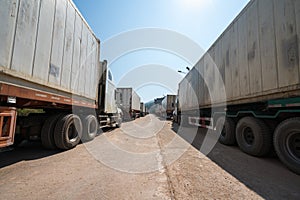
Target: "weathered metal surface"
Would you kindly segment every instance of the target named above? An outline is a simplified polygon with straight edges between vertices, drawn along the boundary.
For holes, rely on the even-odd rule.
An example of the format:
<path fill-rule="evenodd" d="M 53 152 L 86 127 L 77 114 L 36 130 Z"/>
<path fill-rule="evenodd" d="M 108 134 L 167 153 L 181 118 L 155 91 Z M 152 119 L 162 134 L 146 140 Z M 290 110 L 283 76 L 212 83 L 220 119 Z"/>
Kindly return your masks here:
<path fill-rule="evenodd" d="M 120 107 L 122 109 L 129 113 L 131 110 L 140 111 L 140 98 L 137 93 L 132 89 L 134 88 L 117 88 L 117 92 L 116 97 L 117 103 Z"/>
<path fill-rule="evenodd" d="M 97 108 L 97 105 L 94 104 L 94 102 L 80 99 L 75 99 L 77 98 L 63 96 L 43 91 L 30 88 L 13 85 L 0 82 L 0 95 L 17 97 L 25 99 L 30 99 L 38 101 L 50 102 L 59 104 L 63 104 L 76 106 L 80 106 L 92 108 Z"/>
<path fill-rule="evenodd" d="M 175 107 L 176 99 L 177 96 L 175 95 L 167 95 L 162 102 L 162 106 L 164 110 L 165 111 L 167 112 L 174 111 Z"/>
<path fill-rule="evenodd" d="M 0 33 L 0 67 L 5 67 L 10 66 L 12 50 L 13 48 L 13 44 L 15 29 L 15 25 L 17 18 L 17 13 L 19 4 L 19 0 L 1 0 L 0 3 L 0 28 L 1 26 Z"/>
<path fill-rule="evenodd" d="M 252 0 L 217 40 L 207 52 L 194 67 L 204 76 L 203 80 L 200 77 L 198 83 L 194 83 L 191 78 L 194 70 L 190 71 L 179 85 L 179 96 L 180 104 L 186 109 L 190 110 L 199 107 L 210 107 L 212 102 L 216 105 L 230 104 L 249 103 L 268 100 L 274 98 L 284 98 L 299 95 L 299 91 L 300 84 L 299 79 L 300 75 L 299 70 L 300 19 L 300 5 L 299 1 L 289 0 L 268 0 L 264 1 Z M 199 88 L 196 92 L 199 101 L 197 105 L 192 98 L 187 98 L 190 94 L 189 87 Z M 226 97 L 218 95 L 218 89 L 223 78 L 226 93 Z M 216 76 L 216 69 L 219 70 L 220 77 Z M 211 57 L 214 63 L 210 63 Z"/>
<path fill-rule="evenodd" d="M 37 38 L 35 52 L 33 68 L 33 77 L 40 80 L 45 82 L 46 83 L 48 79 L 49 66 L 51 51 L 52 40 L 53 30 L 53 26 L 49 26 L 49 24 L 53 24 L 54 20 L 55 10 L 55 1 L 51 0 L 42 0 L 41 3 L 39 22 L 37 33 Z"/>
<path fill-rule="evenodd" d="M 0 51 L 0 69 L 5 75 L 15 77 L 11 80 L 25 80 L 31 83 L 55 89 L 58 93 L 62 92 L 72 94 L 93 100 L 97 100 L 98 94 L 97 89 L 101 74 L 99 70 L 99 53 L 100 43 L 84 19 L 71 0 L 4 0 L 0 2 L 1 17 L 0 44 L 2 47 Z M 16 81 L 16 84 L 20 81 Z"/>
<path fill-rule="evenodd" d="M 11 67 L 3 66 L 9 69 L 9 68 L 13 71 L 23 74 L 26 77 L 30 78 L 32 74 L 33 63 L 35 48 L 36 38 L 37 34 L 37 30 L 40 2 L 39 0 L 20 0 L 20 5 L 19 5 L 15 36 L 14 39 L 14 45 L 13 50 Z M 1 28 L 6 28 L 5 26 Z"/>
<path fill-rule="evenodd" d="M 6 147 L 13 144 L 14 140 L 15 125 L 16 123 L 17 113 L 15 108 L 9 107 L 0 107 L 0 148 L 5 147 Z"/>

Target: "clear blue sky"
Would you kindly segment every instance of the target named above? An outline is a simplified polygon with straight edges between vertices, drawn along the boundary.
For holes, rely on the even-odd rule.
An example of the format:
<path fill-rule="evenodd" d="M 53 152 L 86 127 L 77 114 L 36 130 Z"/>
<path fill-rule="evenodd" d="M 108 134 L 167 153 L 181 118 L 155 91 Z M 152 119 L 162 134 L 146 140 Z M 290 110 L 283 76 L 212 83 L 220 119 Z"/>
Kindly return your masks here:
<path fill-rule="evenodd" d="M 151 27 L 172 30 L 184 35 L 192 40 L 205 50 L 207 50 L 250 0 L 128 0 L 124 1 L 120 0 L 74 0 L 74 2 L 97 36 L 103 43 L 121 33 L 137 29 L 147 28 Z M 127 54 L 114 61 L 108 60 L 116 84 L 120 86 L 130 86 L 123 83 L 121 78 L 129 74 L 129 72 L 142 66 L 154 64 L 156 66 L 165 66 L 177 73 L 177 69 L 184 71 L 186 66 L 191 66 L 192 64 L 181 58 L 168 52 L 150 49 L 135 51 Z M 134 86 L 142 100 L 146 102 L 154 98 L 159 97 L 168 93 L 176 93 L 174 87 L 169 87 L 162 83 L 157 83 L 157 79 L 151 84 L 147 78 L 148 82 L 143 85 Z M 130 74 L 132 80 L 136 78 L 142 79 L 150 75 L 153 76 L 150 72 L 141 73 L 141 69 L 136 72 Z M 171 73 L 160 74 L 156 73 L 163 77 L 168 77 L 172 74 L 175 81 L 173 85 L 177 85 L 180 80 L 184 76 Z M 106 59 L 102 57 L 101 60 Z"/>

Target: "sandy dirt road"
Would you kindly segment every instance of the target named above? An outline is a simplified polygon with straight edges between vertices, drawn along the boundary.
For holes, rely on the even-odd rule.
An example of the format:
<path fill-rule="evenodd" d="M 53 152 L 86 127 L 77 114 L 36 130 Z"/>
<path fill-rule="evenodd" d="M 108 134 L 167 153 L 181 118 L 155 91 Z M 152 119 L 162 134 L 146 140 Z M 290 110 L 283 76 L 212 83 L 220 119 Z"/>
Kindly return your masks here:
<path fill-rule="evenodd" d="M 194 134 L 193 145 L 198 148 L 202 139 L 198 135 L 203 133 L 190 133 L 191 129 L 181 129 L 175 126 L 169 121 L 162 120 L 151 115 L 141 118 L 132 122 L 124 123 L 121 129 L 114 129 L 101 134 L 94 141 L 80 145 L 70 151 L 49 151 L 42 149 L 39 142 L 29 142 L 11 151 L 0 153 L 0 185 L 1 199 L 260 199 L 264 198 L 275 199 L 271 192 L 263 192 L 266 190 L 275 190 L 289 193 L 284 196 L 292 199 L 300 195 L 294 187 L 299 188 L 300 182 L 299 176 L 293 174 L 283 167 L 279 167 L 279 171 L 292 180 L 281 183 L 285 184 L 274 188 L 277 178 L 273 178 L 274 184 L 268 189 L 268 186 L 262 187 L 261 191 L 254 187 L 264 182 L 257 184 L 257 180 L 254 176 L 254 180 L 247 178 L 248 168 L 245 174 L 242 169 L 232 167 L 226 162 L 231 162 L 228 157 L 220 156 L 220 148 L 214 148 L 208 158 L 184 140 L 189 141 L 188 137 L 183 139 L 173 130 L 177 130 L 181 134 Z M 246 155 L 237 153 L 233 147 L 232 153 L 235 159 L 240 159 Z M 250 166 L 251 158 L 247 158 Z M 256 173 L 250 169 L 250 173 Z M 245 167 L 245 163 L 240 166 Z"/>

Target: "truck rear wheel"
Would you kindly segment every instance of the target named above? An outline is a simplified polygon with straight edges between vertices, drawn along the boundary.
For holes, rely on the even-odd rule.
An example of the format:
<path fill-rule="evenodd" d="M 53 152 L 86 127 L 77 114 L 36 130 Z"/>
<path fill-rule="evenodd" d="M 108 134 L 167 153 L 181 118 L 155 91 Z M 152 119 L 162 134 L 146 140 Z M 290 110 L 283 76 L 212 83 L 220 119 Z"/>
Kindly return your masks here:
<path fill-rule="evenodd" d="M 58 120 L 61 116 L 62 115 L 53 115 L 46 119 L 46 120 L 43 125 L 41 132 L 41 141 L 44 148 L 49 149 L 56 149 L 57 147 L 55 143 L 54 136 L 54 130 Z"/>
<path fill-rule="evenodd" d="M 242 151 L 248 154 L 255 156 L 263 156 L 267 155 L 270 151 L 272 146 L 272 136 L 267 126 L 264 122 L 253 117 L 243 117 L 238 123 L 236 129 L 236 139 L 239 146 Z"/>
<path fill-rule="evenodd" d="M 56 146 L 61 149 L 66 150 L 70 149 L 74 147 L 79 143 L 82 136 L 82 123 L 80 119 L 77 115 L 71 114 L 67 114 L 69 115 L 65 115 L 59 119 L 56 125 L 54 133 L 54 138 Z"/>
<path fill-rule="evenodd" d="M 87 115 L 83 121 L 83 128 L 82 141 L 84 142 L 93 140 L 96 136 L 98 129 L 98 122 L 97 118 L 93 115 Z"/>
<path fill-rule="evenodd" d="M 298 174 L 300 174 L 300 118 L 292 118 L 286 120 L 279 124 L 277 128 L 275 129 L 274 138 L 274 147 L 277 154 L 280 160 L 291 170 Z"/>
<path fill-rule="evenodd" d="M 236 143 L 235 132 L 235 122 L 230 118 L 220 117 L 217 121 L 216 126 L 218 133 L 221 132 L 219 139 L 219 142 L 225 145 L 233 145 Z"/>

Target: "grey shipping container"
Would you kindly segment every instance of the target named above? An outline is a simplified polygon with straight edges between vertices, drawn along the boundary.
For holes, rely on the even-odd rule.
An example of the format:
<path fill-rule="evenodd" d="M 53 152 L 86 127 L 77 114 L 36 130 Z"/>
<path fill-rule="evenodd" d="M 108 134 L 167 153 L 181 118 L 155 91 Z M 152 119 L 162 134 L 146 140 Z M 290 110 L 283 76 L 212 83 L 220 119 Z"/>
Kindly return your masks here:
<path fill-rule="evenodd" d="M 173 111 L 175 110 L 175 106 L 176 100 L 177 95 L 169 95 L 165 96 L 165 97 L 162 102 L 162 108 L 163 110 L 162 111 L 164 115 L 165 113 L 167 118 L 171 118 L 173 115 Z"/>
<path fill-rule="evenodd" d="M 117 104 L 123 111 L 124 115 L 125 118 L 132 117 L 133 117 L 133 114 L 140 113 L 140 98 L 137 93 L 132 89 L 134 88 L 117 88 L 116 98 Z"/>
<path fill-rule="evenodd" d="M 100 41 L 96 37 L 84 19 L 71 0 L 2 0 L 0 3 L 0 15 L 1 19 L 0 24 L 1 27 L 0 32 L 0 59 L 1 81 L 20 86 L 37 89 L 61 95 L 77 97 L 91 103 L 97 101 L 97 85 L 101 75 L 100 71 L 99 56 Z"/>
<path fill-rule="evenodd" d="M 107 62 L 100 62 L 100 42 L 71 0 L 0 0 L 0 7 L 0 106 L 0 147 L 5 147 L 13 144 L 15 136 L 29 138 L 35 136 L 40 137 L 44 147 L 52 149 L 56 148 L 69 149 L 77 145 L 81 139 L 85 141 L 91 140 L 96 136 L 99 127 L 112 126 L 121 126 L 120 114 L 115 103 L 114 95 L 106 95 L 115 93 L 115 87 L 108 78 Z M 29 115 L 16 119 L 18 114 L 29 113 Z M 24 130 L 31 130 L 32 125 L 36 128 L 34 132 Z M 25 135 L 14 130 L 22 129 Z M 29 112 L 34 112 L 34 115 Z"/>
<path fill-rule="evenodd" d="M 300 174 L 300 156 L 299 152 L 300 130 L 300 67 L 299 63 L 300 51 L 300 0 L 251 0 L 247 5 L 189 72 L 179 84 L 178 99 L 178 122 L 184 125 L 194 125 L 215 130 L 219 135 L 219 142 L 228 145 L 238 144 L 241 150 L 251 155 L 258 156 L 267 155 L 274 145 L 277 154 L 281 161 L 294 172 Z"/>
<path fill-rule="evenodd" d="M 202 57 L 199 61 L 179 85 L 180 91 L 187 90 L 186 95 L 182 95 L 180 100 L 185 109 L 189 110 L 200 107 L 208 107 L 213 103 L 217 105 L 225 102 L 229 105 L 243 103 L 249 103 L 277 98 L 285 98 L 289 96 L 298 96 L 300 84 L 299 48 L 300 24 L 299 1 L 287 0 L 263 0 L 265 1 L 252 0 L 233 22 L 229 26 L 225 31 Z M 219 94 L 223 84 L 223 82 L 226 90 L 226 96 Z M 189 98 L 192 96 L 197 98 Z"/>

